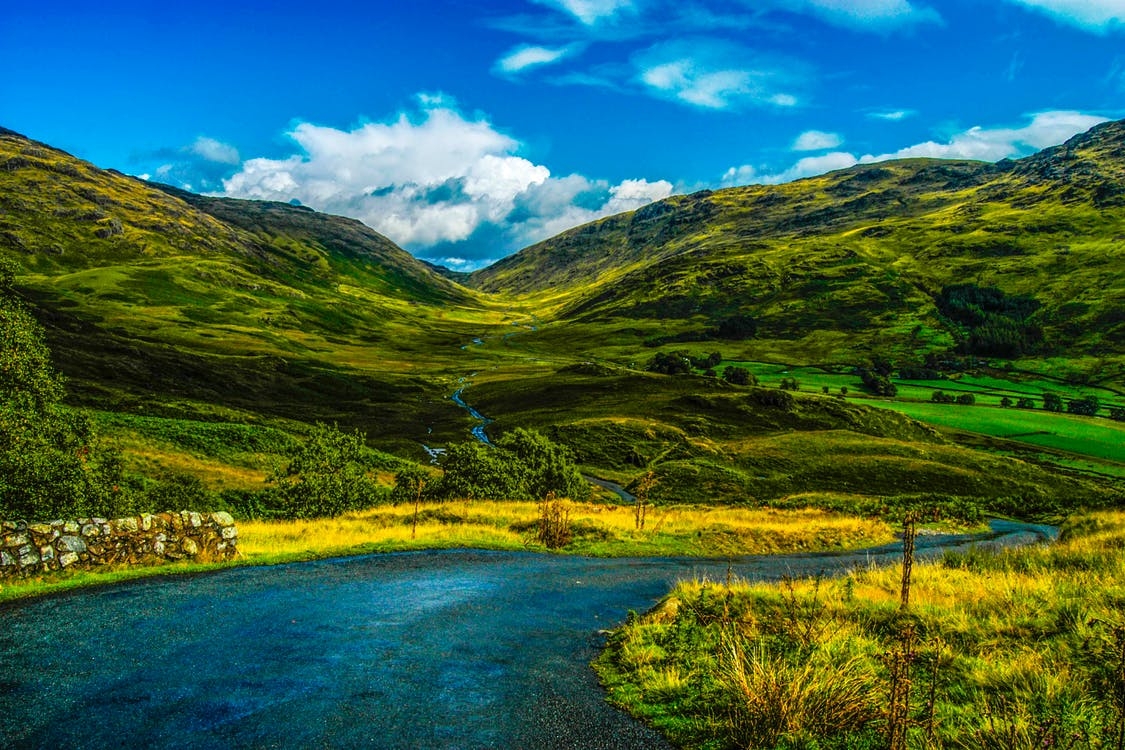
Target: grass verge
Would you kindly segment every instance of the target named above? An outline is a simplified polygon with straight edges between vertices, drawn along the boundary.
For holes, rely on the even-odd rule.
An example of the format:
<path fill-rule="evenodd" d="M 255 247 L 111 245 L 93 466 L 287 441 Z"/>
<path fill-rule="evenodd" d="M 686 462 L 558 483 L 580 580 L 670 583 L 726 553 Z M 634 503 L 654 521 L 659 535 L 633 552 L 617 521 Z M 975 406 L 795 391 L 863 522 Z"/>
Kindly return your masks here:
<path fill-rule="evenodd" d="M 762 584 L 697 582 L 681 584 L 649 614 L 631 619 L 611 635 L 607 648 L 595 664 L 613 702 L 663 731 L 678 746 L 698 748 L 1030 748 L 1034 747 L 1119 748 L 1125 732 L 1125 606 L 1125 512 L 1101 512 L 1072 519 L 1054 545 L 997 552 L 978 549 L 914 567 L 910 609 L 900 608 L 901 567 L 855 571 L 843 578 Z"/>

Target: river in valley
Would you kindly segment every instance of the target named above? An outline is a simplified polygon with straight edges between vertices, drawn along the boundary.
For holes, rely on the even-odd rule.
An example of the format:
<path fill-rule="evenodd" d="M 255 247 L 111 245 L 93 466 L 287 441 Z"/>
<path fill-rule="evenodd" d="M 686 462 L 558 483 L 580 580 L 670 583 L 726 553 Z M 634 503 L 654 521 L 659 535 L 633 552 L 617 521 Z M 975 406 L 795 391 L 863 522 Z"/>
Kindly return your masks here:
<path fill-rule="evenodd" d="M 0 747 L 293 748 L 666 748 L 658 734 L 608 705 L 589 663 L 605 641 L 601 631 L 654 604 L 677 580 L 701 577 L 724 580 L 729 562 L 697 559 L 599 559 L 520 553 L 457 550 L 364 556 L 267 567 L 243 567 L 204 575 L 148 579 L 4 606 L 0 611 Z M 835 573 L 899 558 L 900 545 L 842 554 L 746 557 L 733 560 L 733 573 L 751 579 Z M 973 543 L 1024 544 L 1049 538 L 1050 528 L 996 521 L 991 535 L 919 536 L 919 555 Z"/>

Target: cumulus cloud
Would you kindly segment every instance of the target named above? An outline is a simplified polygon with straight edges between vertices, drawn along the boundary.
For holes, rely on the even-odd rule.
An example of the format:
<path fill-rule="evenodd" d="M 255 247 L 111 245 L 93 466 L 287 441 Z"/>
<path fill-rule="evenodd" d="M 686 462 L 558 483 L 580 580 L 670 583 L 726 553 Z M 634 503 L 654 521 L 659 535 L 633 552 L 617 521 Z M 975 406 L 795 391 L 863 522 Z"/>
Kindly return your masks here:
<path fill-rule="evenodd" d="M 795 151 L 816 151 L 827 150 L 837 148 L 843 143 L 843 139 L 838 134 L 815 130 L 809 130 L 800 134 L 794 142 L 792 148 Z"/>
<path fill-rule="evenodd" d="M 825 155 L 805 157 L 783 172 L 774 174 L 762 173 L 749 165 L 745 165 L 728 169 L 721 181 L 724 186 L 733 186 L 745 184 L 779 184 L 853 166 L 860 161 L 853 155 L 845 152 L 831 152 Z"/>
<path fill-rule="evenodd" d="M 720 181 L 725 186 L 748 184 L 778 184 L 817 175 L 863 163 L 872 163 L 894 159 L 919 157 L 992 161 L 1023 156 L 1060 143 L 1106 120 L 1102 117 L 1071 111 L 1050 111 L 1033 115 L 1029 124 L 1021 128 L 992 128 L 974 127 L 956 134 L 945 142 L 929 141 L 906 147 L 892 153 L 858 156 L 845 152 L 834 152 L 819 156 L 803 158 L 791 167 L 779 173 L 762 172 L 749 165 L 729 168 Z"/>
<path fill-rule="evenodd" d="M 789 88 L 796 85 L 800 64 L 765 58 L 735 44 L 713 40 L 679 40 L 656 44 L 633 57 L 636 79 L 648 93 L 679 103 L 703 109 L 723 110 L 749 106 L 794 107 L 800 100 Z"/>
<path fill-rule="evenodd" d="M 501 74 L 508 75 L 519 73 L 525 70 L 553 64 L 562 60 L 574 51 L 574 46 L 554 48 L 530 45 L 520 45 L 507 53 L 496 62 L 495 70 Z"/>
<path fill-rule="evenodd" d="M 613 18 L 623 11 L 630 11 L 634 9 L 634 0 L 532 0 L 539 4 L 553 7 L 569 14 L 585 25 L 593 25 L 604 19 Z"/>
<path fill-rule="evenodd" d="M 671 183 L 629 179 L 615 185 L 577 175 L 553 178 L 549 169 L 519 155 L 521 144 L 481 117 L 467 118 L 448 99 L 422 98 L 417 110 L 384 122 L 369 122 L 348 130 L 300 123 L 289 134 L 301 151 L 283 159 L 252 158 L 222 183 L 227 196 L 284 201 L 295 199 L 317 210 L 355 217 L 407 248 L 422 250 L 449 243 L 462 243 L 485 232 L 502 239 L 504 253 L 598 217 L 634 208 L 671 194 Z M 497 254 L 496 244 L 474 249 L 470 244 L 445 254 L 469 264 Z"/>
<path fill-rule="evenodd" d="M 1046 14 L 1060 22 L 1099 34 L 1125 30 L 1125 3 L 1120 0 L 1008 0 L 1017 4 Z"/>
<path fill-rule="evenodd" d="M 868 155 L 861 159 L 866 162 L 879 161 L 896 158 L 922 157 L 968 159 L 992 161 L 1025 155 L 1062 142 L 1106 120 L 1106 118 L 1073 111 L 1051 111 L 1035 114 L 1027 126 L 1020 128 L 992 128 L 974 127 L 955 135 L 946 142 L 929 141 L 904 148 L 893 153 L 874 156 Z"/>

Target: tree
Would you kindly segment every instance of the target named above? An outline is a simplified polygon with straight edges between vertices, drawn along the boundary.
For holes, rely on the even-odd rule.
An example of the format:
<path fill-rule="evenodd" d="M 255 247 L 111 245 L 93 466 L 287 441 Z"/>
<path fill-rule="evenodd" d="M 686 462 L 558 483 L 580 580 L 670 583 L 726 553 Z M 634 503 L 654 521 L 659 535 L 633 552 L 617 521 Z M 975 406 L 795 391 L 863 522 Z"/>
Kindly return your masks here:
<path fill-rule="evenodd" d="M 516 471 L 520 476 L 523 492 L 527 498 L 537 500 L 547 497 L 550 493 L 575 500 L 585 500 L 589 495 L 591 488 L 572 461 L 568 451 L 539 433 L 521 428 L 517 428 L 504 434 L 497 443 L 497 448 L 510 454 Z"/>
<path fill-rule="evenodd" d="M 892 397 L 897 395 L 897 387 L 889 378 L 886 372 L 890 366 L 888 361 L 880 360 L 878 365 L 881 369 L 858 368 L 857 373 L 860 377 L 866 389 L 875 395 Z"/>
<path fill-rule="evenodd" d="M 10 263 L 0 263 L 0 517 L 39 520 L 86 515 L 111 515 L 130 506 L 122 485 L 122 464 L 118 453 L 99 447 L 90 419 L 83 413 L 67 408 L 61 402 L 64 394 L 63 379 L 50 365 L 50 355 L 37 322 L 21 307 L 14 294 L 14 269 Z"/>
<path fill-rule="evenodd" d="M 962 393 L 956 397 L 956 402 L 961 405 L 975 405 L 975 396 L 971 393 Z"/>
<path fill-rule="evenodd" d="M 1060 396 L 1054 393 L 1044 393 L 1043 398 L 1043 409 L 1052 412 L 1061 412 L 1063 408 L 1062 400 Z"/>
<path fill-rule="evenodd" d="M 751 316 L 739 314 L 724 319 L 719 322 L 715 332 L 716 336 L 721 339 L 742 340 L 754 337 L 757 332 L 757 323 Z"/>
<path fill-rule="evenodd" d="M 646 367 L 646 371 L 669 375 L 690 374 L 692 369 L 691 357 L 684 350 L 670 353 L 658 352 L 650 361 Z"/>
<path fill-rule="evenodd" d="M 394 487 L 391 493 L 391 500 L 395 505 L 406 502 L 413 502 L 414 508 L 411 537 L 415 539 L 420 505 L 430 481 L 430 474 L 419 467 L 411 466 L 396 474 Z"/>
<path fill-rule="evenodd" d="M 1000 405 L 1005 408 L 1010 408 L 1013 404 L 1012 399 L 1006 396 L 1001 398 Z"/>
<path fill-rule="evenodd" d="M 518 428 L 505 434 L 490 447 L 477 442 L 468 442 L 452 446 L 448 449 L 442 462 L 444 473 L 441 479 L 433 483 L 431 496 L 440 499 L 540 500 L 552 493 L 559 497 L 582 500 L 589 496 L 590 489 L 564 447 L 554 443 L 538 432 Z"/>
<path fill-rule="evenodd" d="M 475 441 L 469 441 L 448 447 L 442 461 L 443 477 L 432 485 L 432 496 L 438 499 L 523 499 L 518 475 L 505 460 L 504 452 Z"/>
<path fill-rule="evenodd" d="M 749 370 L 731 365 L 728 365 L 723 371 L 723 380 L 734 385 L 757 385 L 757 379 Z"/>
<path fill-rule="evenodd" d="M 1084 398 L 1069 400 L 1067 404 L 1067 411 L 1072 414 L 1090 416 L 1095 416 L 1100 408 L 1100 400 L 1095 396 L 1088 396 Z"/>
<path fill-rule="evenodd" d="M 634 482 L 632 486 L 632 492 L 635 497 L 635 529 L 644 530 L 648 508 L 651 504 L 650 495 L 657 482 L 656 476 L 652 471 L 648 471 Z"/>
<path fill-rule="evenodd" d="M 372 467 L 364 436 L 358 431 L 348 433 L 340 431 L 338 427 L 317 423 L 306 441 L 290 450 L 287 455 L 288 463 L 285 468 L 272 474 L 269 480 L 278 484 L 278 496 L 284 515 L 295 518 L 307 518 L 339 515 L 347 511 L 371 506 L 380 499 L 381 491 L 372 474 Z"/>
<path fill-rule="evenodd" d="M 1020 397 L 1016 403 L 1016 407 L 1022 409 L 1031 409 L 1035 408 L 1035 403 L 1033 398 L 1027 397 Z"/>

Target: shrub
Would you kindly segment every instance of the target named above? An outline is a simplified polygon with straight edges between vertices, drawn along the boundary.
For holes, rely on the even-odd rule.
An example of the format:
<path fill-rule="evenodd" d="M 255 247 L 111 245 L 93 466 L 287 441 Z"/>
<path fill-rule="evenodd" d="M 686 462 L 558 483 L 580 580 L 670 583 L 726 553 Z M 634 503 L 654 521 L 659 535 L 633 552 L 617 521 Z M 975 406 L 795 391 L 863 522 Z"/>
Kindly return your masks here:
<path fill-rule="evenodd" d="M 646 367 L 646 371 L 669 375 L 691 374 L 692 366 L 690 356 L 684 351 L 668 353 L 659 352 L 651 359 Z"/>
<path fill-rule="evenodd" d="M 758 380 L 749 370 L 734 366 L 727 366 L 723 371 L 723 380 L 734 385 L 758 385 Z"/>
<path fill-rule="evenodd" d="M 956 402 L 961 405 L 974 405 L 976 400 L 974 395 L 971 393 L 962 393 L 956 397 Z"/>
<path fill-rule="evenodd" d="M 875 395 L 891 397 L 897 395 L 897 386 L 890 380 L 888 376 L 874 369 L 862 368 L 858 368 L 857 373 L 860 377 L 866 389 Z"/>
<path fill-rule="evenodd" d="M 512 499 L 539 500 L 551 493 L 577 500 L 588 498 L 590 490 L 567 450 L 537 432 L 518 428 L 501 437 L 492 448 L 477 442 L 468 442 L 449 447 L 442 462 L 444 473 L 441 479 L 431 483 L 430 497 L 441 500 L 457 498 L 474 499 Z"/>
<path fill-rule="evenodd" d="M 1094 396 L 1088 396 L 1081 399 L 1073 399 L 1068 401 L 1067 406 L 1068 413 L 1087 416 L 1095 416 L 1100 408 L 1100 402 L 1098 398 Z"/>
<path fill-rule="evenodd" d="M 385 494 L 374 479 L 372 453 L 366 448 L 364 436 L 358 431 L 347 433 L 318 422 L 305 443 L 290 449 L 287 454 L 288 463 L 285 468 L 271 474 L 270 481 L 277 484 L 277 496 L 282 514 L 294 518 L 307 518 L 339 515 L 347 511 L 371 506 L 380 501 Z"/>
<path fill-rule="evenodd" d="M 186 509 L 203 511 L 221 509 L 222 503 L 217 495 L 211 492 L 197 476 L 176 472 L 165 475 L 150 485 L 146 490 L 143 497 L 143 507 L 149 511 L 172 510 L 182 510 Z"/>

